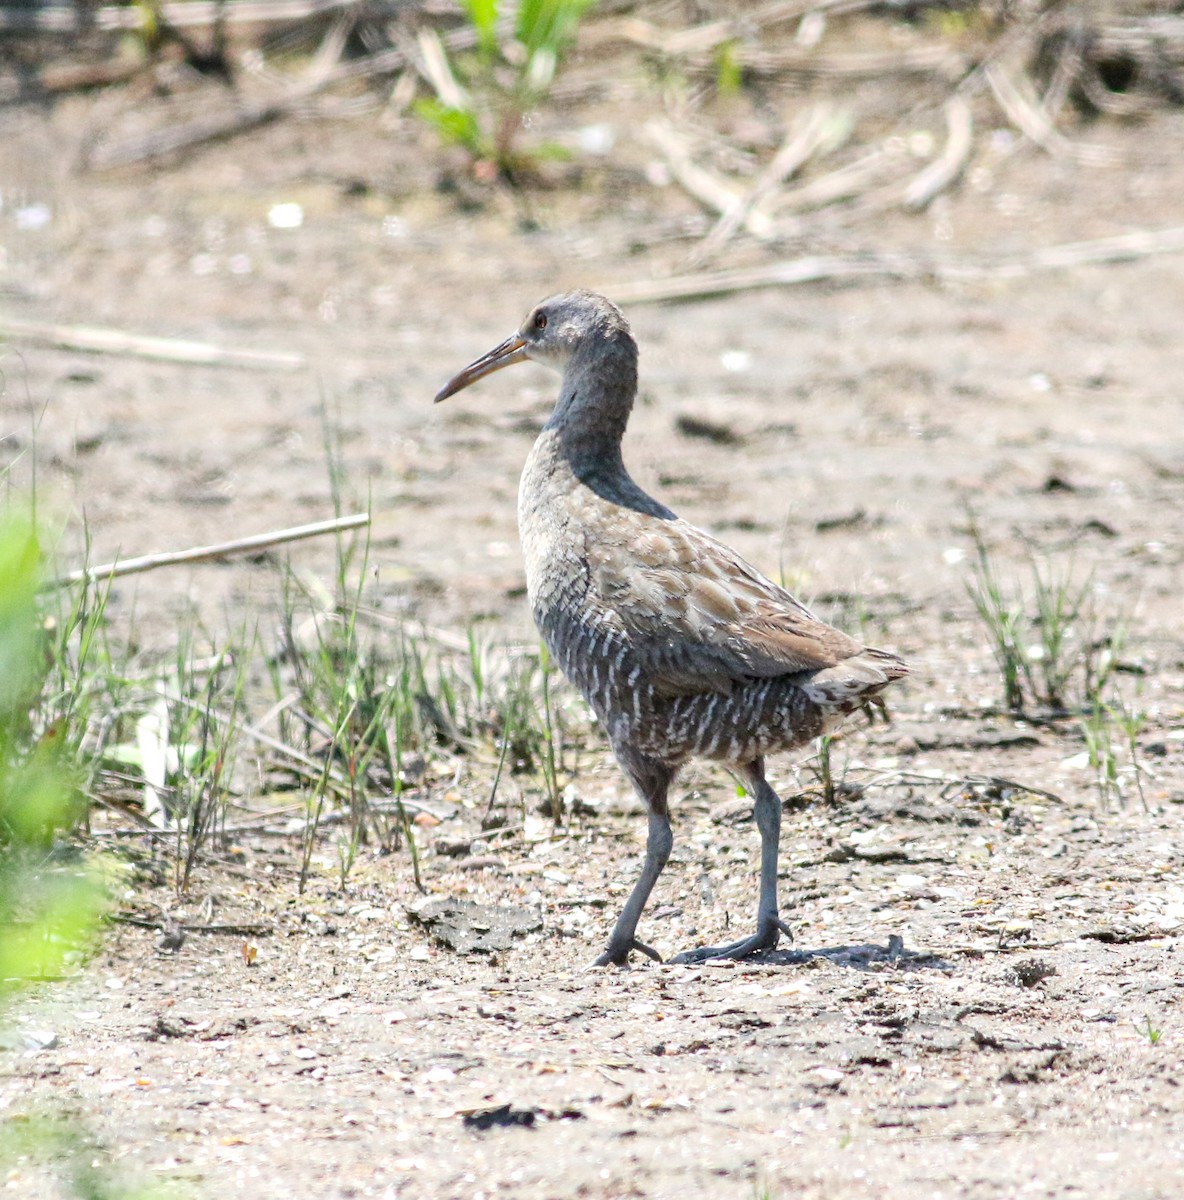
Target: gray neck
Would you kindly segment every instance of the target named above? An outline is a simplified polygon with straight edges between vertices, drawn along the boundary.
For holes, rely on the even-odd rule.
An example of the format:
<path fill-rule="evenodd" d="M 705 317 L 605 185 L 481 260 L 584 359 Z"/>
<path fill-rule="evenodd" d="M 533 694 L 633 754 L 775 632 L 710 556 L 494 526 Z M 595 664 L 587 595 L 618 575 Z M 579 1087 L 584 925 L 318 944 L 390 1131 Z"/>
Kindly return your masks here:
<path fill-rule="evenodd" d="M 556 432 L 563 453 L 577 477 L 585 479 L 610 476 L 624 472 L 621 454 L 621 443 L 632 407 L 637 385 L 637 348 L 628 333 L 596 342 L 572 356 L 564 371 L 559 400 L 545 428 Z"/>
<path fill-rule="evenodd" d="M 675 514 L 643 491 L 630 477 L 622 460 L 621 443 L 637 389 L 637 349 L 629 333 L 597 343 L 592 352 L 574 355 L 565 368 L 558 402 L 543 431 L 554 436 L 548 453 L 562 462 L 575 478 L 608 502 L 664 519 L 675 519 Z"/>

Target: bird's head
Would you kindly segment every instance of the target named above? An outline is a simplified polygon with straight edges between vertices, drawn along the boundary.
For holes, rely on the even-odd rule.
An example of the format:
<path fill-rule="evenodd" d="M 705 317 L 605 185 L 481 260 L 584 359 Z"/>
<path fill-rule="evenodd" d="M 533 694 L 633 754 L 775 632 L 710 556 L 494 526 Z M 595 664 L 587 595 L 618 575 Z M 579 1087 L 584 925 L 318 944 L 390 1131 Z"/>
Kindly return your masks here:
<path fill-rule="evenodd" d="M 592 292 L 578 290 L 549 297 L 534 307 L 514 334 L 453 377 L 435 396 L 436 403 L 446 399 L 491 373 L 519 362 L 534 360 L 563 373 L 576 354 L 600 346 L 627 344 L 635 356 L 636 349 L 626 321 L 619 309 L 604 297 Z"/>

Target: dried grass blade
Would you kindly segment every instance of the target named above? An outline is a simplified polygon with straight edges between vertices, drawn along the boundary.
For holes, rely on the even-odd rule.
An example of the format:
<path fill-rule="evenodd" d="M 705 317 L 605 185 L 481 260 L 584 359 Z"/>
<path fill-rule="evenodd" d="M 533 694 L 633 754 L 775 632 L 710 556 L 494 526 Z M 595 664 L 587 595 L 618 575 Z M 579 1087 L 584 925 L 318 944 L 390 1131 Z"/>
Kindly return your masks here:
<path fill-rule="evenodd" d="M 665 122 L 652 121 L 646 124 L 645 130 L 652 143 L 662 152 L 673 177 L 691 196 L 705 207 L 717 213 L 726 213 L 742 199 L 737 192 L 713 174 L 693 161 L 688 140 Z"/>
<path fill-rule="evenodd" d="M 960 94 L 953 94 L 945 106 L 947 139 L 940 155 L 912 179 L 906 187 L 903 200 L 904 207 L 913 211 L 921 211 L 959 178 L 969 158 L 973 142 L 973 119 L 969 103 Z"/>
<path fill-rule="evenodd" d="M 282 530 L 181 551 L 152 554 L 73 571 L 51 581 L 50 587 L 68 586 L 86 580 L 103 580 L 152 570 L 160 567 L 213 560 L 234 554 L 246 553 L 325 534 L 341 532 L 370 524 L 369 513 L 360 513 Z"/>
<path fill-rule="evenodd" d="M 1053 127 L 1027 76 L 1009 69 L 1000 61 L 986 66 L 985 75 L 993 94 L 1008 118 L 1027 138 L 1055 157 L 1067 157 L 1088 165 L 1098 166 L 1113 165 L 1115 154 L 1106 148 L 1072 142 Z"/>
<path fill-rule="evenodd" d="M 301 354 L 285 351 L 234 349 L 204 342 L 130 333 L 125 331 L 98 327 L 66 325 L 0 316 L 0 336 L 68 350 L 129 356 L 188 364 L 294 370 L 304 367 L 307 359 Z"/>
<path fill-rule="evenodd" d="M 760 209 L 762 204 L 785 180 L 793 177 L 813 156 L 834 139 L 838 117 L 831 105 L 821 102 L 812 108 L 793 127 L 773 159 L 769 162 L 747 194 L 739 198 L 722 215 L 691 257 L 692 263 L 701 263 L 713 257 L 742 225 L 757 238 L 769 238 L 773 233 L 772 219 Z"/>

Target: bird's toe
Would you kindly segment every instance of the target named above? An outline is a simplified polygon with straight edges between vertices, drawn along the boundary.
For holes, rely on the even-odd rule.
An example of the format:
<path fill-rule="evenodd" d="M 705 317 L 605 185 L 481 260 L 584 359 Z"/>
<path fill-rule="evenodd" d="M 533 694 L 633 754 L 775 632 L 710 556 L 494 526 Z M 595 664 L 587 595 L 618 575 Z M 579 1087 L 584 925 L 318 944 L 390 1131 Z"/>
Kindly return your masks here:
<path fill-rule="evenodd" d="M 738 961 L 752 955 L 776 949 L 782 932 L 792 943 L 793 937 L 789 926 L 778 917 L 762 925 L 752 936 L 724 946 L 707 946 L 681 952 L 668 960 L 669 964 L 698 964 L 714 959 Z"/>
<path fill-rule="evenodd" d="M 663 962 L 661 955 L 653 948 L 633 937 L 620 945 L 609 944 L 605 951 L 596 958 L 590 966 L 594 967 L 616 966 L 620 968 L 628 968 L 630 955 L 635 949 L 658 964 Z"/>

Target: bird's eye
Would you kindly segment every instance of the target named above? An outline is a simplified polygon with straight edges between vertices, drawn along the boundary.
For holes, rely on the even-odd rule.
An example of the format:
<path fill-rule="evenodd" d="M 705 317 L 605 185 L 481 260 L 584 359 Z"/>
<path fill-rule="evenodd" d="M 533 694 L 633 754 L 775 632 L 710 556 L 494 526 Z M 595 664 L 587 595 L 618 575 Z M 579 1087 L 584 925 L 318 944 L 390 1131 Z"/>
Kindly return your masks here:
<path fill-rule="evenodd" d="M 547 315 L 543 312 L 537 312 L 534 318 L 533 324 L 535 329 L 541 331 L 547 327 L 548 320 Z"/>

